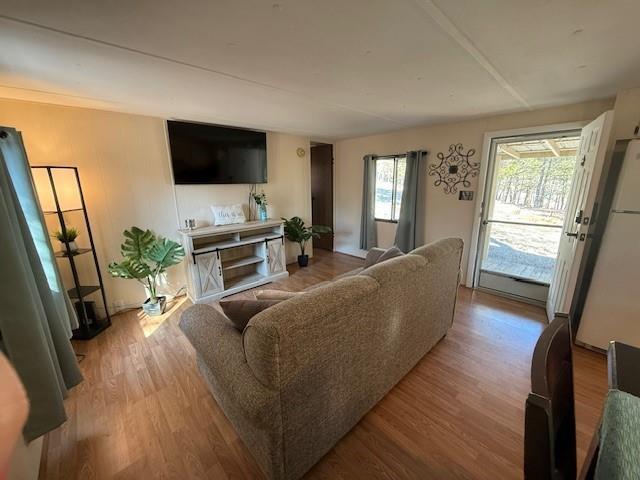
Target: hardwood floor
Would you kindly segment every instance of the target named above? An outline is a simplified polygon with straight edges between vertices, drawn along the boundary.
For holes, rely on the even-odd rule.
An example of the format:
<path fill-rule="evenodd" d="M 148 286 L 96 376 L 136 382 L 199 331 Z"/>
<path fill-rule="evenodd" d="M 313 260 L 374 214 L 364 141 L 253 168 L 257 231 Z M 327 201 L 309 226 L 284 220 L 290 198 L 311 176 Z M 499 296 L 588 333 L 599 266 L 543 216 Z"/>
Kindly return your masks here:
<path fill-rule="evenodd" d="M 529 372 L 532 349 L 544 325 L 544 311 L 540 308 L 461 288 L 454 323 L 448 335 L 304 477 L 310 479 L 333 479 L 522 478 L 524 402 L 530 386 Z M 176 325 L 180 314 L 190 303 L 182 300 L 163 316 L 151 320 L 134 311 L 114 316 L 112 327 L 91 341 L 75 343 L 76 350 L 87 355 L 81 365 L 86 380 L 73 390 L 66 402 L 69 420 L 46 437 L 40 479 L 104 479 L 163 478 L 256 479 L 264 477 L 207 390 L 196 370 L 193 350 Z M 583 458 L 600 413 L 607 387 L 605 357 L 577 347 L 574 354 L 579 466 Z M 307 269 L 290 268 L 291 278 L 278 283 L 276 287 L 295 291 L 360 266 L 361 260 L 339 254 L 319 251 Z"/>

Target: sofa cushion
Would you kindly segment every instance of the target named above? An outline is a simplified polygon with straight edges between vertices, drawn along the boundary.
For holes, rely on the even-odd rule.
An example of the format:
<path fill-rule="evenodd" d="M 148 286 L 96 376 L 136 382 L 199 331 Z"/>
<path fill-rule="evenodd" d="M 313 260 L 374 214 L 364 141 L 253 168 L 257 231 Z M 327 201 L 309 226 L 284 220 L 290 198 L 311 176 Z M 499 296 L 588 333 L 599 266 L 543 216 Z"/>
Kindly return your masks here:
<path fill-rule="evenodd" d="M 377 247 L 373 247 L 367 252 L 364 263 L 363 268 L 367 268 L 375 264 L 380 256 L 387 250 Z"/>
<path fill-rule="evenodd" d="M 303 291 L 306 292 L 312 291 L 316 289 L 333 283 L 335 279 L 333 280 L 328 280 L 317 283 L 305 288 Z"/>
<path fill-rule="evenodd" d="M 233 300 L 221 301 L 220 305 L 224 313 L 231 321 L 236 329 L 242 332 L 251 318 L 262 311 L 270 307 L 279 303 L 284 300 L 275 300 Z"/>
<path fill-rule="evenodd" d="M 283 388 L 296 375 L 316 375 L 315 369 L 307 370 L 315 354 L 316 361 L 323 356 L 323 351 L 338 341 L 344 346 L 349 343 L 349 336 L 343 339 L 343 329 L 337 326 L 344 322 L 350 323 L 353 315 L 360 316 L 361 302 L 370 303 L 378 289 L 378 284 L 373 279 L 358 275 L 353 277 L 336 281 L 274 306 L 253 317 L 243 332 L 243 344 L 248 365 L 261 383 L 270 389 Z M 351 323 L 349 329 L 358 329 L 356 321 Z M 327 375 L 329 371 L 324 371 L 322 375 Z"/>
<path fill-rule="evenodd" d="M 405 254 L 396 246 L 392 246 L 379 256 L 374 264 L 378 264 L 382 262 L 396 257 L 402 256 Z"/>
<path fill-rule="evenodd" d="M 363 271 L 365 267 L 361 267 L 344 273 L 334 277 L 332 281 L 335 281 L 340 279 L 347 278 L 357 275 Z"/>
<path fill-rule="evenodd" d="M 302 294 L 304 292 L 294 292 L 282 290 L 268 289 L 263 290 L 259 290 L 255 292 L 255 296 L 257 300 L 286 300 Z"/>

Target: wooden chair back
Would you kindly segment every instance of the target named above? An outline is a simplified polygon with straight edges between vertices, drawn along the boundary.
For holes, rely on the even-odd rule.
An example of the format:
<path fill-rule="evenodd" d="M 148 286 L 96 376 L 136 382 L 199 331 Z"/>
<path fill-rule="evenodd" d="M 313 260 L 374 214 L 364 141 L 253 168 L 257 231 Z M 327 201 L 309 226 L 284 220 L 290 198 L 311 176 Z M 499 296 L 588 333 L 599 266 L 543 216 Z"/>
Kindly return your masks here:
<path fill-rule="evenodd" d="M 526 400 L 525 413 L 525 432 L 524 469 L 525 479 L 534 480 L 576 480 L 576 431 L 574 401 L 571 339 L 568 317 L 556 317 L 543 332 L 536 345 L 533 355 L 531 371 L 531 392 Z"/>

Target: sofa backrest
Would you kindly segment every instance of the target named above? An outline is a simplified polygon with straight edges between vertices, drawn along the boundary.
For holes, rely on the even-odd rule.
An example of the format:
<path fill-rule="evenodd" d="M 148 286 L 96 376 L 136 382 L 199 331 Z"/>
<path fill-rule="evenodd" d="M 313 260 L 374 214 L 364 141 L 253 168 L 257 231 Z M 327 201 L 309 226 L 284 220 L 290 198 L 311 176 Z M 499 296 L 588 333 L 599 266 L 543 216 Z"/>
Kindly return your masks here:
<path fill-rule="evenodd" d="M 243 344 L 248 365 L 259 381 L 267 387 L 280 392 L 286 469 L 288 473 L 303 473 L 310 465 L 303 465 L 304 451 L 326 451 L 343 435 L 413 367 L 427 351 L 445 335 L 452 322 L 462 253 L 462 240 L 450 238 L 414 250 L 406 256 L 394 258 L 366 269 L 358 275 L 333 282 L 271 307 L 253 318 L 243 333 Z"/>
<path fill-rule="evenodd" d="M 243 334 L 243 343 L 248 364 L 260 382 L 269 388 L 278 389 L 306 370 L 313 371 L 319 362 L 330 358 L 333 350 L 349 343 L 354 328 L 358 322 L 345 322 L 347 318 L 359 316 L 362 311 L 361 305 L 372 302 L 380 287 L 375 280 L 366 277 L 356 276 L 336 281 L 271 307 L 257 315 L 249 322 Z"/>

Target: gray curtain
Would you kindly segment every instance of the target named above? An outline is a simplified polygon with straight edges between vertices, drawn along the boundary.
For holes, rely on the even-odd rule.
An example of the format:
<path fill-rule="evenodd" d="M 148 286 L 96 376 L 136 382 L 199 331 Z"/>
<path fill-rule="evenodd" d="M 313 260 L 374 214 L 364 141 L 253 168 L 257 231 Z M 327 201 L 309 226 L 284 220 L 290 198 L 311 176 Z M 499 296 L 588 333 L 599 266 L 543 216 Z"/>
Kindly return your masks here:
<path fill-rule="evenodd" d="M 44 220 L 38 204 L 28 163 L 20 134 L 13 129 L 0 127 L 0 230 L 0 263 L 2 267 L 0 278 L 0 347 L 15 368 L 27 392 L 30 403 L 30 412 L 24 431 L 25 440 L 29 441 L 55 428 L 67 419 L 62 399 L 67 395 L 67 389 L 79 383 L 82 378 L 70 340 L 72 326 L 78 324 L 74 311 L 60 279 Z"/>
<path fill-rule="evenodd" d="M 360 242 L 360 248 L 366 250 L 377 246 L 377 234 L 375 218 L 375 191 L 376 169 L 376 155 L 366 155 L 363 159 L 364 162 L 362 206 L 361 219 Z"/>
<path fill-rule="evenodd" d="M 396 231 L 395 244 L 399 249 L 406 253 L 409 252 L 424 243 L 424 206 L 426 178 L 424 169 L 426 164 L 427 151 L 421 150 L 407 152 L 406 161 L 406 167 L 400 213 Z"/>

